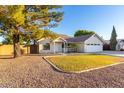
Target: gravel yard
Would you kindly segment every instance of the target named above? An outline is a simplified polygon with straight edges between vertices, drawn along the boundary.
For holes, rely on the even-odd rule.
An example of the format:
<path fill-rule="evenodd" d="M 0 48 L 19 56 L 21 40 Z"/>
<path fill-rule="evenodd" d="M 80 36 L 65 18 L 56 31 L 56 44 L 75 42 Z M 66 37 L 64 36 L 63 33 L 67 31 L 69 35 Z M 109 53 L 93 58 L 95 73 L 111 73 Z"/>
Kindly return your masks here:
<path fill-rule="evenodd" d="M 124 64 L 122 64 L 111 67 L 106 68 L 83 73 L 79 74 L 70 74 L 58 72 L 51 67 L 48 63 L 43 60 L 41 56 L 22 56 L 24 57 L 16 58 L 17 59 L 0 58 L 0 87 L 89 87 L 87 88 L 96 87 L 124 87 Z"/>

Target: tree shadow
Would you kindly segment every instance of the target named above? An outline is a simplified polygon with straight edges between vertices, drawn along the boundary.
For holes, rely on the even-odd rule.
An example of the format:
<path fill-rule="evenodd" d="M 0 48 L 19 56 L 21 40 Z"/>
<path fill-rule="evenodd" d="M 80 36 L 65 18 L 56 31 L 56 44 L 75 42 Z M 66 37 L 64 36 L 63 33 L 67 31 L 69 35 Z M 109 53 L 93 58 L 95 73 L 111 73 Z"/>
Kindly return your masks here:
<path fill-rule="evenodd" d="M 0 56 L 0 59 L 14 59 L 14 57 L 12 56 Z"/>

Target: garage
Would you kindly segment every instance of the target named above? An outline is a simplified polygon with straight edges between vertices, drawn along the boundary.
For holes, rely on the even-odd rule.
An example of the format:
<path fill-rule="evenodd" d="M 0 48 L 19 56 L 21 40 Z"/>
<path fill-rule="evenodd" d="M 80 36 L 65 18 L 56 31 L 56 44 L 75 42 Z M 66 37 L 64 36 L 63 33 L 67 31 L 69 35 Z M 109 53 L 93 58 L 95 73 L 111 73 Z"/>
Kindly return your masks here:
<path fill-rule="evenodd" d="M 103 51 L 103 47 L 104 41 L 101 37 L 96 34 L 91 34 L 93 35 L 83 35 L 79 37 L 76 37 L 67 39 L 68 44 L 69 43 L 72 43 L 77 45 L 77 49 L 78 51 L 76 52 L 99 52 Z"/>
<path fill-rule="evenodd" d="M 84 52 L 98 52 L 103 51 L 103 45 L 101 44 L 86 44 L 84 47 Z"/>

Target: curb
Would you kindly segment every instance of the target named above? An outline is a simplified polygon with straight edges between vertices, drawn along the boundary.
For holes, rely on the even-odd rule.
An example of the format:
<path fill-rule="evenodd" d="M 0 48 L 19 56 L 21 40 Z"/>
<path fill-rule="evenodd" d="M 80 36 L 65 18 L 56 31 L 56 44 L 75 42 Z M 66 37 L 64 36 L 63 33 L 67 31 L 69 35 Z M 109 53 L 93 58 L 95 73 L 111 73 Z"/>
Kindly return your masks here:
<path fill-rule="evenodd" d="M 54 68 L 58 71 L 60 72 L 67 73 L 69 73 L 61 69 L 56 66 L 51 62 L 46 58 L 48 57 L 41 57 Z"/>
<path fill-rule="evenodd" d="M 74 74 L 72 73 L 76 74 L 80 73 L 87 72 L 99 69 L 110 67 L 121 64 L 123 64 L 124 62 L 121 62 L 109 65 L 99 67 L 95 68 L 87 69 L 88 70 L 76 71 L 65 71 L 59 68 L 47 59 L 49 56 L 47 56 L 42 58 L 54 68 L 58 71 L 64 73 L 70 73 Z"/>
<path fill-rule="evenodd" d="M 116 57 L 124 58 L 124 56 L 114 55 L 114 54 L 102 53 L 96 53 L 98 54 L 111 56 Z"/>

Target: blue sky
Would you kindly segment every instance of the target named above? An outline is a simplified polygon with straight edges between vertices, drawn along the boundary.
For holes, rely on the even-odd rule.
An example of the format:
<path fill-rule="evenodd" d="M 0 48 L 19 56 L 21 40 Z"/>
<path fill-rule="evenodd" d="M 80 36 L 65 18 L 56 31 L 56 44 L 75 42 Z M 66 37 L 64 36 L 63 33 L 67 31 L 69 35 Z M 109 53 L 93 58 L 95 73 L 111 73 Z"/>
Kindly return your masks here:
<path fill-rule="evenodd" d="M 113 25 L 115 26 L 117 33 L 118 37 L 116 38 L 123 38 L 124 40 L 124 6 L 106 6 L 93 6 L 77 5 L 71 6 L 67 5 L 69 6 L 63 6 L 64 15 L 63 19 L 60 24 L 57 28 L 51 29 L 55 32 L 65 34 L 72 36 L 73 36 L 75 31 L 79 29 L 91 30 L 94 31 L 105 39 L 110 39 L 111 34 Z"/>
<path fill-rule="evenodd" d="M 116 29 L 118 37 L 116 38 L 123 38 L 124 40 L 124 6 L 106 6 L 107 5 L 101 6 L 90 6 L 80 5 L 75 5 L 71 6 L 70 5 L 66 6 L 63 6 L 63 9 L 62 9 L 64 13 L 63 19 L 60 23 L 60 25 L 56 28 L 52 29 L 54 32 L 68 35 L 73 36 L 76 30 L 81 29 L 90 30 L 94 31 L 99 35 L 103 37 L 105 39 L 110 39 L 111 34 L 112 30 L 112 26 L 114 25 Z M 0 38 L 0 42 L 2 39 L 3 38 Z"/>

